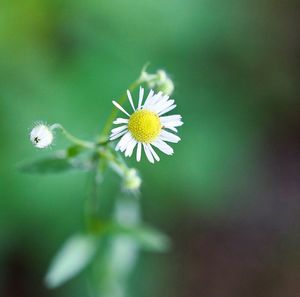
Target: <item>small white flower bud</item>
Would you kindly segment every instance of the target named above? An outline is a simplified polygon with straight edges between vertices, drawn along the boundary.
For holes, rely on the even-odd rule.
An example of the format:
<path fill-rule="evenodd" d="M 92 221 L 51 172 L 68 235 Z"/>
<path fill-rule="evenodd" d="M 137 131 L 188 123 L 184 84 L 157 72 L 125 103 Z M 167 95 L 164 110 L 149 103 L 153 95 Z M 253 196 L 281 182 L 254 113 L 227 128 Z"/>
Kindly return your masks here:
<path fill-rule="evenodd" d="M 162 92 L 167 95 L 171 95 L 173 93 L 174 89 L 174 85 L 173 81 L 169 78 L 167 77 L 160 85 L 159 83 L 156 89 L 159 91 L 163 91 Z"/>
<path fill-rule="evenodd" d="M 139 190 L 139 189 L 141 185 L 142 181 L 139 175 L 138 174 L 137 170 L 133 169 L 129 169 L 125 174 L 124 181 L 123 185 L 125 189 L 131 191 L 135 191 Z"/>
<path fill-rule="evenodd" d="M 52 144 L 54 137 L 51 128 L 44 124 L 38 124 L 31 130 L 30 135 L 30 139 L 33 145 L 38 148 L 45 148 Z"/>
<path fill-rule="evenodd" d="M 163 70 L 158 70 L 157 73 L 157 80 L 156 85 L 155 87 L 156 91 L 160 91 L 167 95 L 171 95 L 173 93 L 174 89 L 174 84 L 172 80 L 168 77 L 167 73 Z"/>
<path fill-rule="evenodd" d="M 154 89 L 157 92 L 162 91 L 165 95 L 169 95 L 169 96 L 173 93 L 174 89 L 174 84 L 173 82 L 164 70 L 159 70 L 154 74 L 150 74 L 148 73 L 143 69 L 141 76 L 141 81 L 147 83 L 147 84 L 150 89 Z"/>

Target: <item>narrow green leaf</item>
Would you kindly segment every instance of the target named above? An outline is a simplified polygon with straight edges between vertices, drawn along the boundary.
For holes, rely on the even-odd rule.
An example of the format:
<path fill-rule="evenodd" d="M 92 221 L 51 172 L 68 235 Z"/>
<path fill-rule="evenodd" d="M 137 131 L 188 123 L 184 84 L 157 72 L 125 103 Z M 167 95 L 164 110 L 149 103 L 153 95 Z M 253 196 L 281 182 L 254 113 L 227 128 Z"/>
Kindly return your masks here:
<path fill-rule="evenodd" d="M 33 174 L 42 174 L 61 173 L 70 170 L 74 169 L 78 170 L 87 171 L 91 170 L 94 166 L 93 161 L 91 161 L 89 155 L 82 156 L 82 155 L 75 156 L 68 158 L 68 151 L 60 151 L 55 155 L 24 162 L 19 165 L 18 168 L 21 172 Z"/>
<path fill-rule="evenodd" d="M 169 250 L 171 246 L 171 241 L 166 235 L 152 227 L 147 226 L 143 225 L 127 225 L 129 226 L 113 223 L 106 231 L 107 233 L 116 234 L 114 235 L 122 234 L 126 234 L 133 238 L 138 243 L 140 247 L 148 251 L 161 252 L 165 252 Z"/>
<path fill-rule="evenodd" d="M 73 166 L 68 159 L 62 157 L 54 156 L 25 162 L 18 167 L 21 172 L 35 174 L 41 174 L 56 173 L 63 172 L 69 170 L 73 168 Z"/>
<path fill-rule="evenodd" d="M 97 242 L 95 238 L 88 235 L 75 235 L 68 239 L 56 255 L 52 261 L 49 268 L 45 278 L 45 282 L 48 288 L 55 288 L 61 285 L 75 276 L 81 272 L 90 262 L 93 258 L 96 252 L 97 248 Z"/>
<path fill-rule="evenodd" d="M 136 227 L 131 230 L 132 235 L 137 241 L 143 249 L 150 251 L 161 252 L 165 252 L 169 250 L 171 245 L 170 239 L 164 234 L 161 232 L 151 227 L 145 226 L 140 226 Z"/>

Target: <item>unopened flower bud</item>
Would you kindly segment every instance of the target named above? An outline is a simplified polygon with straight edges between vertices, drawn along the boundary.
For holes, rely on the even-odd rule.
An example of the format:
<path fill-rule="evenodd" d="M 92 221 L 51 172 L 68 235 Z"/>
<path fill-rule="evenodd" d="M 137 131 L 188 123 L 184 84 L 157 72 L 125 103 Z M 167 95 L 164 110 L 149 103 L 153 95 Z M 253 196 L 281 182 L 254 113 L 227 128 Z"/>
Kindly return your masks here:
<path fill-rule="evenodd" d="M 142 181 L 139 175 L 138 174 L 137 170 L 133 169 L 129 169 L 125 174 L 124 178 L 123 185 L 126 190 L 135 191 L 139 190 Z"/>
<path fill-rule="evenodd" d="M 45 148 L 52 144 L 54 138 L 53 133 L 50 127 L 44 124 L 38 124 L 31 130 L 30 135 L 30 139 L 33 145 L 38 148 Z"/>
<path fill-rule="evenodd" d="M 174 84 L 173 82 L 164 70 L 159 70 L 154 74 L 148 74 L 144 68 L 141 75 L 141 81 L 146 83 L 150 89 L 154 89 L 157 92 L 161 91 L 164 94 L 169 96 L 173 93 L 174 89 Z"/>
<path fill-rule="evenodd" d="M 171 95 L 173 93 L 174 89 L 174 84 L 172 80 L 168 77 L 165 71 L 161 70 L 160 69 L 157 73 L 158 79 L 156 89 L 158 91 L 160 91 L 167 95 Z"/>

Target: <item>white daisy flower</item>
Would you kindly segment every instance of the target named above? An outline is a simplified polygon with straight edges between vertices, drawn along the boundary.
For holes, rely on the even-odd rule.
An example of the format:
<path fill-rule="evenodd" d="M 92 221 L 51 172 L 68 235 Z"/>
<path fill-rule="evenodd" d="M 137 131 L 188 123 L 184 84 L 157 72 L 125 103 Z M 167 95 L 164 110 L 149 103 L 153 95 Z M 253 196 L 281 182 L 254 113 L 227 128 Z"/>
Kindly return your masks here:
<path fill-rule="evenodd" d="M 38 124 L 31 130 L 30 135 L 30 139 L 33 145 L 38 148 L 45 148 L 49 146 L 53 141 L 54 137 L 51 128 L 44 124 Z"/>
<path fill-rule="evenodd" d="M 143 101 L 144 89 L 140 87 L 139 96 L 138 106 L 135 108 L 130 92 L 127 89 L 127 95 L 133 110 L 133 114 L 130 114 L 121 106 L 117 102 L 113 101 L 113 104 L 129 118 L 117 118 L 113 123 L 122 126 L 112 129 L 110 137 L 110 141 L 121 138 L 116 147 L 116 151 L 120 150 L 127 157 L 131 156 L 136 146 L 137 146 L 136 155 L 137 162 L 141 160 L 141 152 L 143 148 L 147 158 L 151 163 L 161 160 L 153 148 L 153 146 L 157 148 L 164 153 L 168 155 L 173 155 L 173 150 L 166 142 L 176 143 L 180 141 L 180 138 L 176 135 L 168 131 L 178 132 L 176 127 L 182 126 L 181 115 L 174 115 L 162 116 L 176 107 L 174 99 L 169 99 L 169 95 L 165 95 L 161 92 L 155 94 L 153 90 L 150 91 L 143 105 Z"/>

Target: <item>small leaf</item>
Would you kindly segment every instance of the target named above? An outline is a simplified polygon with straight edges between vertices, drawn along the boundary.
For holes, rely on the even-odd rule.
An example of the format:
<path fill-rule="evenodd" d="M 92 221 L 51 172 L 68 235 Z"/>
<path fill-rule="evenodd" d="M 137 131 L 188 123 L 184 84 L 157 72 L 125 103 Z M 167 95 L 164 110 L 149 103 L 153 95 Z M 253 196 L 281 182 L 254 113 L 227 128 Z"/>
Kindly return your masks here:
<path fill-rule="evenodd" d="M 75 235 L 68 239 L 60 250 L 56 255 L 51 263 L 45 278 L 45 282 L 48 288 L 55 288 L 61 285 L 75 276 L 81 272 L 90 262 L 96 253 L 97 247 L 97 240 L 93 237 L 86 235 Z"/>
<path fill-rule="evenodd" d="M 25 162 L 19 166 L 19 170 L 22 172 L 34 174 L 43 174 L 54 173 L 63 172 L 69 170 L 73 168 L 73 166 L 69 161 L 68 159 L 61 157 L 56 156 L 52 156 L 46 158 Z"/>
<path fill-rule="evenodd" d="M 74 146 L 69 147 L 66 152 L 68 157 L 70 157 L 71 158 L 76 156 L 81 153 L 84 149 L 83 147 L 78 145 L 74 145 Z"/>
<path fill-rule="evenodd" d="M 133 229 L 132 234 L 142 248 L 149 251 L 164 252 L 168 251 L 170 249 L 171 243 L 169 239 L 166 235 L 155 229 L 151 227 L 146 226 L 142 226 Z"/>
<path fill-rule="evenodd" d="M 166 235 L 155 229 L 151 227 L 143 225 L 127 225 L 129 226 L 118 224 L 112 224 L 110 228 L 106 229 L 108 233 L 120 234 L 124 233 L 134 238 L 137 243 L 144 249 L 148 251 L 161 252 L 165 252 L 169 250 L 171 245 L 170 239 Z"/>

